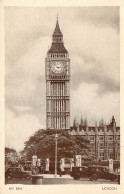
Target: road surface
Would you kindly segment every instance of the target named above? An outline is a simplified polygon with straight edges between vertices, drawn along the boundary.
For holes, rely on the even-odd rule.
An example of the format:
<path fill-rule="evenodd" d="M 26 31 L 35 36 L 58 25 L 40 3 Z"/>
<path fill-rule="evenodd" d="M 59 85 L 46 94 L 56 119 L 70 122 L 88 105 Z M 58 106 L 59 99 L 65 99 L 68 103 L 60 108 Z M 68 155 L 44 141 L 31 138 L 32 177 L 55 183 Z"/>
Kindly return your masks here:
<path fill-rule="evenodd" d="M 43 185 L 59 184 L 119 184 L 116 182 L 103 179 L 99 179 L 96 181 L 91 181 L 87 178 L 84 178 L 79 180 L 75 180 L 71 177 L 66 177 L 62 176 L 64 177 L 56 177 L 58 178 L 50 177 L 44 177 L 43 180 Z M 10 180 L 5 180 L 5 184 L 18 184 L 31 185 L 32 183 L 32 178 L 31 180 L 19 179 L 14 178 Z"/>

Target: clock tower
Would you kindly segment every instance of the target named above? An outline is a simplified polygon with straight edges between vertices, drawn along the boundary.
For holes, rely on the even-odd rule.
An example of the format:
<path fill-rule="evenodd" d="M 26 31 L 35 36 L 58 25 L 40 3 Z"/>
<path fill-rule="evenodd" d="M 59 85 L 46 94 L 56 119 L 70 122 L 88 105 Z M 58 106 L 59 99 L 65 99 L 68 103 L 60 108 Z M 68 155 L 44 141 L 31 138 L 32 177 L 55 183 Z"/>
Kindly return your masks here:
<path fill-rule="evenodd" d="M 52 44 L 50 48 L 47 53 L 45 64 L 46 87 L 46 129 L 58 129 L 56 130 L 63 129 L 70 129 L 70 61 L 68 51 L 65 49 L 63 41 L 63 36 L 61 31 L 59 27 L 58 18 L 57 19 L 56 26 L 54 32 L 52 36 Z"/>

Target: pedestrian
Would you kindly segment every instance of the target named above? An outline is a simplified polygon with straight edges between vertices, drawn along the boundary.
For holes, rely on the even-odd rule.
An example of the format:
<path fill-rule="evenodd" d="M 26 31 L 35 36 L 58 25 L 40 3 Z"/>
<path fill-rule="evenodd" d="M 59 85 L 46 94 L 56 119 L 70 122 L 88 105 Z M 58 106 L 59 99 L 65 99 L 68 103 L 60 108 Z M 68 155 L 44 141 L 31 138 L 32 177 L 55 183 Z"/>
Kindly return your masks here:
<path fill-rule="evenodd" d="M 64 158 L 61 158 L 60 163 L 60 176 L 61 178 L 64 173 Z"/>
<path fill-rule="evenodd" d="M 39 174 L 39 170 L 37 166 L 35 168 L 36 174 Z"/>
<path fill-rule="evenodd" d="M 22 172 L 23 170 L 24 172 L 24 167 L 22 166 L 20 166 Z"/>
<path fill-rule="evenodd" d="M 36 175 L 36 171 L 34 166 L 32 169 L 32 175 Z"/>
<path fill-rule="evenodd" d="M 62 173 L 63 175 L 61 168 L 60 169 L 60 177 L 62 177 Z"/>
<path fill-rule="evenodd" d="M 40 175 L 41 173 L 41 166 L 38 167 L 39 173 Z"/>

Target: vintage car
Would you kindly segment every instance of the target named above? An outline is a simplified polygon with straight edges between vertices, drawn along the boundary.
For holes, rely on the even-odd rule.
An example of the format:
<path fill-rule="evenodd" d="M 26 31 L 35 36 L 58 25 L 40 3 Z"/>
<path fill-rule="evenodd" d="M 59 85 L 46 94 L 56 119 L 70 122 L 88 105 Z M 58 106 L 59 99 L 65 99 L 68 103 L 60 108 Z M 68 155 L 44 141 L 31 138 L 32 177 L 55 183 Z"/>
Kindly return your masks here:
<path fill-rule="evenodd" d="M 10 169 L 9 167 L 5 173 L 5 178 L 8 179 L 17 178 L 21 178 L 30 179 L 32 174 L 31 175 L 31 171 L 24 171 L 22 168 L 18 167 L 10 167 Z"/>
<path fill-rule="evenodd" d="M 85 177 L 90 179 L 92 182 L 93 180 L 96 181 L 98 179 L 104 179 L 114 181 L 118 181 L 119 184 L 120 179 L 120 175 L 114 172 L 109 172 L 109 168 L 104 166 L 99 166 L 97 165 L 95 166 L 92 165 L 90 166 L 85 167 L 87 166 L 73 167 L 72 168 L 71 176 L 76 180 L 79 180 L 81 178 L 85 178 Z"/>
<path fill-rule="evenodd" d="M 104 179 L 114 181 L 119 181 L 120 177 L 120 175 L 114 172 L 110 172 L 108 167 L 106 166 L 99 166 L 95 165 L 97 166 L 93 165 L 95 166 L 90 166 L 88 167 L 89 173 L 90 177 L 89 175 L 90 180 Z"/>
<path fill-rule="evenodd" d="M 70 174 L 75 180 L 79 180 L 80 178 L 89 177 L 89 174 L 88 167 L 84 166 L 77 167 L 75 166 L 71 168 L 73 169 L 72 170 Z"/>

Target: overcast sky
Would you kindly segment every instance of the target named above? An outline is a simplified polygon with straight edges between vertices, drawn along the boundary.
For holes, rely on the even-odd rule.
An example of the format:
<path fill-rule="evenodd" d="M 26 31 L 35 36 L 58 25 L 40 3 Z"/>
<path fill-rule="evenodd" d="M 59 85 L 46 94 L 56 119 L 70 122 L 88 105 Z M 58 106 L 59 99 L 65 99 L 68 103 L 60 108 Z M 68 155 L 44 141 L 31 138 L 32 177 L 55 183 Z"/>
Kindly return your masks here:
<path fill-rule="evenodd" d="M 59 16 L 59 22 L 60 28 L 63 34 L 64 44 L 69 53 L 71 61 L 71 86 L 70 84 L 71 98 L 70 104 L 71 110 L 71 126 L 75 115 L 78 121 L 81 116 L 88 119 L 89 125 L 94 125 L 95 121 L 103 118 L 108 125 L 113 114 L 114 115 L 118 126 L 120 125 L 119 108 L 120 104 L 119 100 L 120 90 L 120 82 L 119 73 L 120 69 L 119 52 L 119 7 L 68 7 L 54 8 L 10 7 L 5 7 L 5 40 L 6 82 L 6 143 L 7 146 L 13 147 L 18 150 L 22 149 L 24 146 L 24 142 L 37 130 L 45 127 L 45 110 L 46 106 L 45 105 L 45 91 L 46 87 L 45 80 L 45 59 L 48 48 L 51 44 L 52 40 L 52 34 L 55 28 L 57 12 Z"/>

